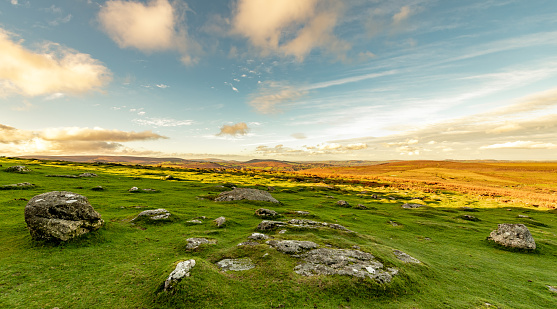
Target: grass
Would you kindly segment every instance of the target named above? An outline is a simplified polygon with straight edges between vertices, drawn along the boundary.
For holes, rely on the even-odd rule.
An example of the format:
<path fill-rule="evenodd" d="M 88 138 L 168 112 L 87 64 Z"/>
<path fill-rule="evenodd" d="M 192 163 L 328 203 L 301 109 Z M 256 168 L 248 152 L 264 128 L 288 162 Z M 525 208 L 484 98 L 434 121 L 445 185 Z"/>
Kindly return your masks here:
<path fill-rule="evenodd" d="M 31 169 L 30 173 L 16 174 L 0 171 L 0 185 L 24 182 L 34 183 L 36 187 L 24 190 L 0 190 L 0 308 L 349 308 L 481 308 L 491 304 L 491 308 L 556 308 L 557 295 L 549 292 L 545 285 L 557 285 L 557 225 L 555 211 L 521 207 L 447 191 L 424 192 L 385 187 L 366 187 L 356 184 L 338 184 L 326 187 L 318 182 L 302 182 L 269 173 L 216 173 L 151 167 L 34 161 L 0 158 L 1 169 L 14 165 L 25 165 Z M 266 233 L 277 238 L 309 240 L 336 248 L 350 248 L 355 245 L 374 255 L 386 265 L 401 270 L 390 285 L 380 285 L 371 280 L 337 276 L 302 277 L 292 271 L 299 261 L 267 246 L 237 247 L 253 232 L 261 219 L 254 216 L 254 211 L 261 207 L 273 209 L 283 214 L 282 220 L 296 218 L 296 210 L 309 210 L 311 220 L 338 223 L 356 232 L 352 234 L 334 230 L 289 230 L 285 235 L 274 231 Z M 67 243 L 38 242 L 31 240 L 24 221 L 24 208 L 28 200 L 38 194 L 56 190 L 71 191 L 86 196 L 107 223 L 102 229 Z M 505 250 L 485 240 L 498 223 L 525 223 L 535 238 L 538 248 L 533 253 Z M 214 202 L 209 199 L 224 190 L 218 186 L 229 183 L 252 188 L 276 187 L 271 194 L 283 203 L 279 205 L 260 202 Z M 177 263 L 192 257 L 197 263 L 190 276 L 178 284 L 173 292 L 162 291 L 162 284 Z M 168 223 L 152 224 L 130 222 L 140 211 L 159 208 L 168 209 L 176 217 Z M 222 258 L 250 257 L 258 267 L 244 272 L 220 272 L 214 264 Z M 203 245 L 192 252 L 185 249 L 188 237 L 204 237 L 218 240 L 216 245 Z M 393 249 L 399 249 L 422 261 L 419 265 L 404 264 L 394 256 Z M 95 178 L 68 178 L 44 177 L 50 174 L 77 174 L 89 171 L 100 176 Z M 418 197 L 428 205 L 412 210 L 402 209 L 400 205 Z M 368 210 L 338 207 L 336 201 L 347 200 L 352 205 L 365 204 Z M 221 216 L 228 218 L 224 228 L 217 228 L 211 220 Z M 128 193 L 128 188 L 155 188 L 157 192 Z M 199 216 L 207 216 L 203 224 L 196 225 L 185 222 Z M 475 222 L 461 219 L 467 213 L 481 220 Z M 460 207 L 476 207 L 479 212 L 465 212 Z M 176 180 L 163 180 L 168 174 Z M 100 185 L 106 190 L 93 191 Z M 520 213 L 531 218 L 517 218 Z"/>

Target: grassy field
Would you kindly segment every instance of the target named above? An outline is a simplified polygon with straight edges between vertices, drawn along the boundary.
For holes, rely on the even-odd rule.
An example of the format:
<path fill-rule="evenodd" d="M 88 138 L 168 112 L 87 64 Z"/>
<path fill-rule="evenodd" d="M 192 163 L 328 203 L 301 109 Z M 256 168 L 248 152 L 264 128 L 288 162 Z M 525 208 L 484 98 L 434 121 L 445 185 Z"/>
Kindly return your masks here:
<path fill-rule="evenodd" d="M 266 173 L 214 172 L 134 166 L 33 161 L 0 158 L 0 185 L 27 182 L 35 184 L 35 188 L 24 190 L 0 190 L 0 308 L 342 308 L 557 308 L 557 294 L 550 292 L 546 286 L 557 286 L 557 212 L 546 207 L 517 207 L 520 203 L 512 204 L 434 186 L 368 187 L 357 184 L 327 184 Z M 279 239 L 309 240 L 336 248 L 350 248 L 355 245 L 375 256 L 386 265 L 401 270 L 389 285 L 381 285 L 372 280 L 340 276 L 303 277 L 292 272 L 298 261 L 265 245 L 252 247 L 236 246 L 254 232 L 261 219 L 254 216 L 254 211 L 261 207 L 273 209 L 283 214 L 282 220 L 297 218 L 295 210 L 309 211 L 312 220 L 341 224 L 357 233 L 348 233 L 336 230 L 289 230 L 284 235 L 274 231 L 266 233 Z M 25 224 L 24 208 L 28 200 L 38 194 L 50 191 L 71 191 L 86 196 L 107 223 L 103 228 L 77 240 L 61 244 L 32 241 Z M 538 247 L 534 252 L 505 250 L 487 241 L 486 237 L 500 223 L 523 223 L 530 229 Z M 496 177 L 502 186 L 506 184 L 527 195 L 531 186 L 553 189 L 555 185 L 549 167 L 540 167 L 540 171 L 509 171 L 505 165 L 501 165 L 505 179 Z M 231 182 L 241 187 L 265 189 L 269 186 L 276 188 L 271 194 L 283 203 L 279 205 L 262 202 L 215 202 L 210 199 L 224 189 L 216 186 Z M 194 258 L 197 264 L 189 277 L 180 282 L 172 293 L 163 291 L 162 284 L 178 262 Z M 129 222 L 143 209 L 168 209 L 175 218 L 172 222 L 148 225 Z M 251 257 L 257 268 L 242 272 L 222 272 L 214 265 L 222 258 Z M 192 251 L 185 250 L 188 237 L 204 237 L 218 240 L 217 245 L 207 245 Z M 462 171 L 470 186 L 485 181 L 495 184 L 489 173 Z M 385 174 L 412 179 L 410 168 L 401 168 L 374 175 L 386 183 Z M 420 260 L 423 264 L 406 264 L 394 257 L 393 249 L 401 250 Z M 96 178 L 70 178 L 44 177 L 51 174 L 77 175 L 84 172 L 98 173 Z M 25 165 L 33 171 L 23 174 L 6 173 L 3 169 L 13 165 Z M 364 204 L 368 210 L 338 207 L 335 202 L 342 199 L 353 205 Z M 425 207 L 409 210 L 400 208 L 407 201 L 426 203 Z M 228 220 L 224 228 L 217 228 L 211 220 L 224 215 Z M 128 193 L 131 186 L 156 189 L 158 192 Z M 185 222 L 205 215 L 204 224 L 194 225 Z M 521 175 L 530 175 L 528 179 L 541 179 L 534 184 L 520 180 Z M 463 220 L 465 214 L 475 215 L 480 221 Z M 477 208 L 477 212 L 465 212 L 462 207 Z M 104 191 L 91 190 L 97 186 L 105 187 Z M 177 180 L 162 180 L 169 174 Z"/>

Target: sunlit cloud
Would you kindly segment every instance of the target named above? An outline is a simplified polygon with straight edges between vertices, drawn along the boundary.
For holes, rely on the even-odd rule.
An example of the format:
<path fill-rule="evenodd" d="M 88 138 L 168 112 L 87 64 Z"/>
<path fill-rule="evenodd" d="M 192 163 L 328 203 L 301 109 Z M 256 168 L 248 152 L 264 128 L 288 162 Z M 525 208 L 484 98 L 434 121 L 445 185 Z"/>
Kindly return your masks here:
<path fill-rule="evenodd" d="M 22 46 L 21 41 L 13 41 L 9 33 L 0 28 L 0 97 L 6 97 L 11 95 L 36 96 L 57 93 L 79 94 L 100 89 L 111 80 L 111 73 L 100 61 L 93 59 L 90 55 L 81 53 L 54 43 L 45 43 L 39 52 L 31 51 Z"/>
<path fill-rule="evenodd" d="M 286 156 L 301 155 L 321 155 L 342 154 L 346 154 L 366 149 L 368 148 L 367 144 L 363 143 L 342 144 L 336 143 L 324 143 L 313 146 L 304 146 L 301 148 L 297 149 L 285 146 L 281 144 L 272 147 L 264 145 L 257 146 L 255 150 L 256 153 L 262 155 L 282 155 Z"/>
<path fill-rule="evenodd" d="M 189 9 L 185 3 L 176 1 L 171 3 L 167 0 L 151 0 L 146 4 L 136 1 L 110 0 L 106 2 L 97 15 L 102 28 L 120 48 L 135 48 L 146 53 L 170 50 L 178 51 L 181 55 L 181 61 L 187 65 L 195 64 L 197 60 L 193 55 L 198 53 L 200 46 L 190 38 L 184 22 L 183 17 Z"/>
<path fill-rule="evenodd" d="M 220 128 L 220 132 L 215 135 L 220 136 L 228 135 L 233 136 L 244 135 L 248 134 L 250 129 L 249 128 L 247 124 L 243 122 L 242 122 L 231 125 L 224 125 Z"/>
<path fill-rule="evenodd" d="M 308 0 L 304 1 L 292 0 L 269 0 L 265 1 L 253 0 L 240 0 L 235 8 L 232 20 L 232 33 L 246 37 L 252 45 L 260 51 L 263 56 L 272 53 L 287 56 L 292 56 L 301 62 L 314 49 L 319 48 L 331 53 L 342 59 L 351 47 L 349 43 L 337 38 L 333 31 L 343 13 L 343 2 L 336 0 Z M 295 34 L 287 36 L 288 32 L 292 33 L 293 29 Z"/>
<path fill-rule="evenodd" d="M 249 104 L 256 109 L 257 112 L 264 114 L 276 113 L 280 111 L 280 106 L 285 105 L 283 104 L 294 102 L 307 94 L 307 91 L 290 85 L 284 82 L 267 81 L 260 84 L 257 92 L 252 95 Z"/>
<path fill-rule="evenodd" d="M 141 125 L 157 127 L 166 127 L 187 126 L 191 125 L 195 122 L 192 120 L 178 120 L 170 118 L 146 118 L 142 119 L 134 119 L 133 122 Z"/>
<path fill-rule="evenodd" d="M 528 141 L 513 141 L 515 142 L 510 142 L 498 144 L 494 144 L 480 147 L 480 149 L 553 149 L 557 148 L 557 144 L 551 143 L 540 142 Z"/>

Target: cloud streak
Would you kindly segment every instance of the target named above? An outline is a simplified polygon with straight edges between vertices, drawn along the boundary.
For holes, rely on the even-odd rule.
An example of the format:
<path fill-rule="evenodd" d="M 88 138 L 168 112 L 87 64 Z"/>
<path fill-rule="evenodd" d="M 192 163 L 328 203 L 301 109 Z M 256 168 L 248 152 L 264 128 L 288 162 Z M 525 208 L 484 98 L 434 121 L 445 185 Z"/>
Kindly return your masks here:
<path fill-rule="evenodd" d="M 93 59 L 90 55 L 81 53 L 54 43 L 44 43 L 40 52 L 31 51 L 21 46 L 21 41 L 17 42 L 13 41 L 8 32 L 0 28 L 0 97 L 5 97 L 13 95 L 21 95 L 31 97 L 56 93 L 80 94 L 101 89 L 111 80 L 111 72 L 100 61 Z"/>

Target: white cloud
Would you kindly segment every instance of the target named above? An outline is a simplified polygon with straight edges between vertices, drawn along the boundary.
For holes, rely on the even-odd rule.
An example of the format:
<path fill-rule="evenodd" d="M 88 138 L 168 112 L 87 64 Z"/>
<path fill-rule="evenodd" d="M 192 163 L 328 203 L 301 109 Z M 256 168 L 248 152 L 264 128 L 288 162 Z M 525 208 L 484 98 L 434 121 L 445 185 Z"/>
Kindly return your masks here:
<path fill-rule="evenodd" d="M 244 135 L 248 134 L 249 130 L 250 130 L 246 123 L 242 122 L 231 125 L 224 125 L 220 128 L 220 132 L 215 135 L 220 136 L 228 135 L 233 136 Z"/>
<path fill-rule="evenodd" d="M 494 144 L 480 147 L 480 149 L 553 149 L 557 148 L 557 144 L 544 142 L 524 141 L 513 141 L 515 142 L 510 142 L 499 144 Z"/>
<path fill-rule="evenodd" d="M 18 0 L 11 0 L 11 4 L 14 5 L 18 5 Z"/>
<path fill-rule="evenodd" d="M 169 88 L 170 86 L 163 84 L 157 84 L 156 87 L 163 89 Z"/>
<path fill-rule="evenodd" d="M 157 127 L 166 127 L 187 126 L 191 125 L 195 122 L 192 120 L 178 120 L 170 118 L 146 118 L 144 119 L 134 119 L 133 122 L 134 122 L 141 125 Z"/>
<path fill-rule="evenodd" d="M 55 43 L 44 43 L 41 53 L 28 50 L 21 45 L 21 41 L 15 42 L 10 39 L 10 34 L 4 30 L 0 28 L 0 98 L 16 94 L 26 96 L 36 96 L 56 93 L 79 94 L 99 89 L 106 85 L 111 79 L 111 73 L 104 65 L 87 54 L 83 54 Z"/>

